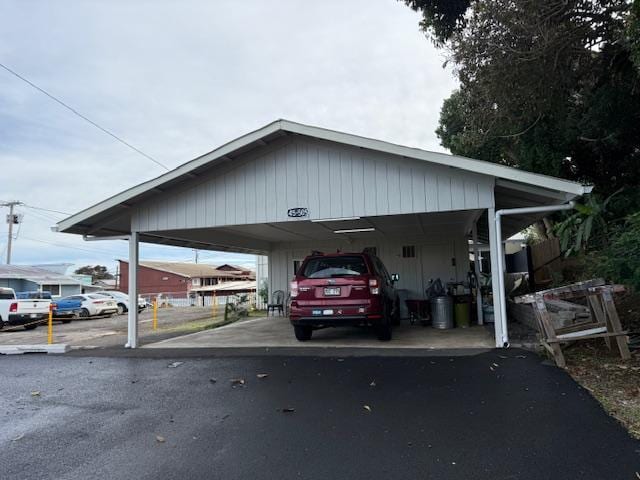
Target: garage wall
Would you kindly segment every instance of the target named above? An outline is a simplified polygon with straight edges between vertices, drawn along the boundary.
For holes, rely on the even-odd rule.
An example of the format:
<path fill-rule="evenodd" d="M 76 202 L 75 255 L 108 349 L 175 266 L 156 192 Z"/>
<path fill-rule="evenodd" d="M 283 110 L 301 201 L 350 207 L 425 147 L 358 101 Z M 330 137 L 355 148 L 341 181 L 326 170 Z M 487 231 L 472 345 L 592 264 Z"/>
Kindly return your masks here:
<path fill-rule="evenodd" d="M 376 247 L 377 254 L 386 266 L 389 273 L 399 273 L 400 279 L 396 288 L 409 290 L 410 298 L 423 298 L 425 290 L 430 279 L 440 278 L 444 282 L 465 280 L 469 267 L 469 250 L 467 238 L 463 236 L 452 236 L 447 238 L 436 239 L 424 237 L 379 239 L 374 241 L 368 240 L 324 242 L 311 245 L 287 245 L 274 249 L 269 256 L 269 291 L 281 290 L 288 291 L 290 282 L 294 274 L 294 261 L 302 260 L 314 250 L 329 252 L 339 250 L 345 252 L 360 252 L 366 247 Z M 415 245 L 416 258 L 402 258 L 402 246 Z M 451 263 L 455 258 L 455 266 Z"/>
<path fill-rule="evenodd" d="M 400 214 L 487 208 L 493 206 L 494 178 L 436 164 L 298 136 L 290 136 L 217 166 L 213 172 L 205 173 L 164 192 L 134 208 L 132 222 L 133 229 L 142 232 L 293 221 L 287 214 L 288 209 L 302 207 L 309 210 L 309 219 Z"/>

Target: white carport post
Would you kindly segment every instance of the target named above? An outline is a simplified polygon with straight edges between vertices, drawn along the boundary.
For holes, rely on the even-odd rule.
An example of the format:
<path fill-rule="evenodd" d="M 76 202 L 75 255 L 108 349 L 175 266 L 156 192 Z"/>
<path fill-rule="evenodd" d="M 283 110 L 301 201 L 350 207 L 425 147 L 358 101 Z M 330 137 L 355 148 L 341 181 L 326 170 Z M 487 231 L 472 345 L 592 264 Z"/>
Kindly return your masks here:
<path fill-rule="evenodd" d="M 477 220 L 473 223 L 472 230 L 472 236 L 474 259 L 474 267 L 477 285 L 476 288 L 477 319 L 479 325 L 483 325 L 484 321 L 483 316 L 482 295 L 480 277 L 481 279 L 480 264 L 479 266 L 480 258 L 478 245 L 477 226 Z"/>
<path fill-rule="evenodd" d="M 495 208 L 488 208 L 488 217 L 489 239 L 492 282 L 492 287 L 494 314 L 494 321 L 495 339 L 496 347 L 500 348 L 504 347 L 502 325 L 503 327 L 501 305 L 504 293 L 501 289 L 502 282 L 501 277 L 503 274 L 500 269 L 500 264 L 498 260 L 500 249 L 498 245 L 501 240 L 497 235 L 495 217 Z"/>
<path fill-rule="evenodd" d="M 130 308 L 128 310 L 128 341 L 125 348 L 138 348 L 138 309 L 130 307 L 137 306 L 138 290 L 137 278 L 139 259 L 139 233 L 132 231 L 129 240 L 129 255 L 128 278 L 128 292 Z"/>

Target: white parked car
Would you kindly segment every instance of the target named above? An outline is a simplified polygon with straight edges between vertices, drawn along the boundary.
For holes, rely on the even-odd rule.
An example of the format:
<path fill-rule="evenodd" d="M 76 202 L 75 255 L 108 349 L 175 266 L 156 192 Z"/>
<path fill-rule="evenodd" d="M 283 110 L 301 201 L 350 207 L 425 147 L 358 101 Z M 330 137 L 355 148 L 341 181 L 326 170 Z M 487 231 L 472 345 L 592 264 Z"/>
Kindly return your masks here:
<path fill-rule="evenodd" d="M 118 309 L 117 302 L 113 299 L 100 294 L 91 293 L 93 294 L 83 294 L 73 295 L 65 298 L 71 300 L 78 300 L 82 301 L 82 306 L 78 316 L 85 318 L 92 316 L 111 315 L 117 313 Z"/>
<path fill-rule="evenodd" d="M 120 315 L 126 313 L 129 309 L 129 297 L 127 294 L 117 291 L 102 291 L 95 293 L 113 299 L 117 302 L 118 312 L 116 312 Z M 140 295 L 138 298 L 138 311 L 139 313 L 146 308 L 146 301 Z"/>
<path fill-rule="evenodd" d="M 26 329 L 31 329 L 36 328 L 39 323 L 48 317 L 51 299 L 17 299 L 14 289 L 8 288 L 0 288 L 0 330 L 4 326 L 22 326 Z"/>

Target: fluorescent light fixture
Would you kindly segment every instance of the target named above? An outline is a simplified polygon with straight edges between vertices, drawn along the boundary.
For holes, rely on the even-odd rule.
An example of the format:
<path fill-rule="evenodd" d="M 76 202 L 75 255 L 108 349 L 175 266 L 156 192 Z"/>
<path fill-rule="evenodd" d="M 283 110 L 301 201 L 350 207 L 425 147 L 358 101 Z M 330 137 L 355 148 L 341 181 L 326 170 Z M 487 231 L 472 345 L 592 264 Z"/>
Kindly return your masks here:
<path fill-rule="evenodd" d="M 318 219 L 314 219 L 310 221 L 316 223 L 327 222 L 347 221 L 349 220 L 358 220 L 362 218 L 360 217 L 357 216 L 353 217 L 346 217 L 334 218 Z"/>
<path fill-rule="evenodd" d="M 375 231 L 375 228 L 370 227 L 372 228 L 358 228 L 354 229 L 336 230 L 333 232 L 336 234 L 344 234 L 353 233 L 370 232 Z"/>

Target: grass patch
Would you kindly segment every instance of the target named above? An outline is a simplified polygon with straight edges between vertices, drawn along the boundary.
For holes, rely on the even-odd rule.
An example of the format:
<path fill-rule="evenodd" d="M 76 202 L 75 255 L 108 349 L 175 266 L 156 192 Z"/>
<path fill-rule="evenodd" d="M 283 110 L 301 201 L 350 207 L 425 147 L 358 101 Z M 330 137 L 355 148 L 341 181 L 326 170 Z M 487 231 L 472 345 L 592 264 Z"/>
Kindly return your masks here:
<path fill-rule="evenodd" d="M 640 352 L 633 353 L 631 361 L 624 361 L 620 358 L 616 346 L 610 351 L 604 346 L 604 342 L 594 340 L 582 342 L 564 350 L 567 361 L 567 370 L 575 380 L 592 393 L 595 398 L 601 403 L 607 412 L 621 422 L 635 438 L 640 438 Z"/>
<path fill-rule="evenodd" d="M 214 319 L 210 315 L 203 318 L 191 320 L 183 323 L 158 328 L 158 332 L 165 333 L 175 333 L 186 334 L 215 328 L 232 323 L 236 320 L 225 320 L 223 315 L 219 315 Z"/>

